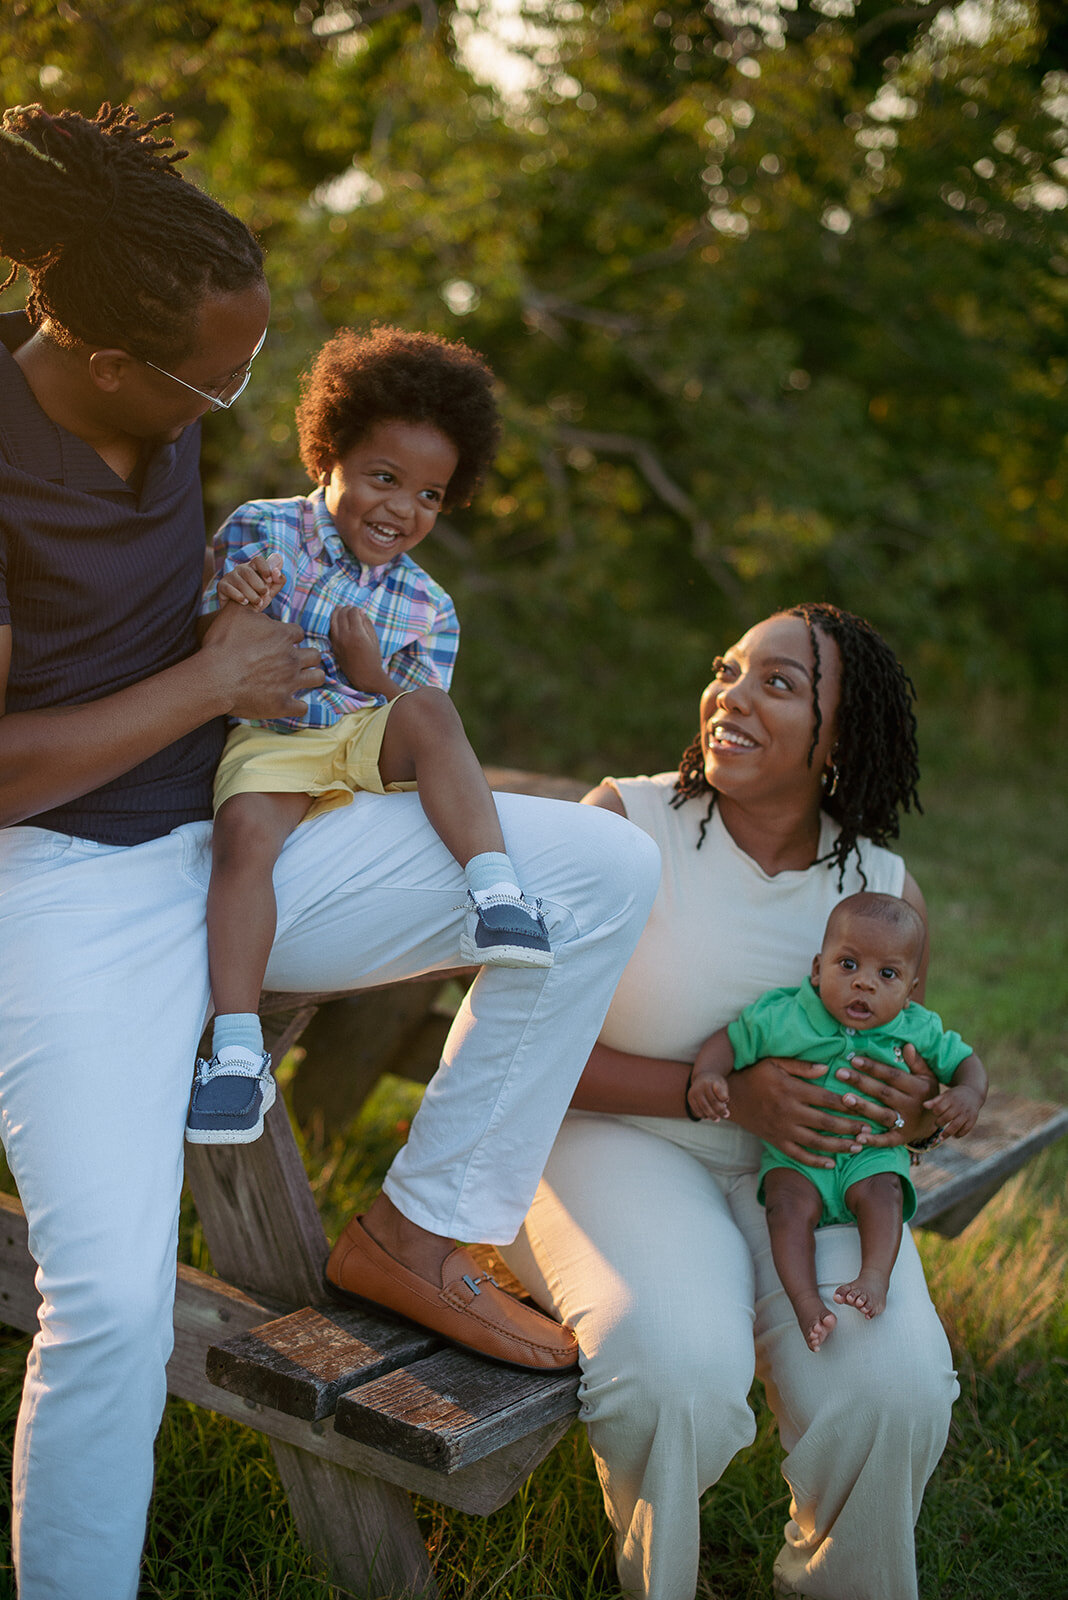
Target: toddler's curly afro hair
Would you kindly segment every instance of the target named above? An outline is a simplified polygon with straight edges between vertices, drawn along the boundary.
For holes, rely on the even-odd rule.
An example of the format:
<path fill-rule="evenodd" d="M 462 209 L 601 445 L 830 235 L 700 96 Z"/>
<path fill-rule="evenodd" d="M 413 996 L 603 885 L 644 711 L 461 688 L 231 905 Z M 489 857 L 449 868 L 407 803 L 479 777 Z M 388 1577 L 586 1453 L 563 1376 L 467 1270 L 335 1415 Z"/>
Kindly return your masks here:
<path fill-rule="evenodd" d="M 462 342 L 391 326 L 378 326 L 366 332 L 342 328 L 323 346 L 303 380 L 296 414 L 302 460 L 312 479 L 318 482 L 381 422 L 425 423 L 437 429 L 454 443 L 459 459 L 443 502 L 445 510 L 468 504 L 492 462 L 499 442 L 500 427 L 491 371 L 481 357 Z"/>

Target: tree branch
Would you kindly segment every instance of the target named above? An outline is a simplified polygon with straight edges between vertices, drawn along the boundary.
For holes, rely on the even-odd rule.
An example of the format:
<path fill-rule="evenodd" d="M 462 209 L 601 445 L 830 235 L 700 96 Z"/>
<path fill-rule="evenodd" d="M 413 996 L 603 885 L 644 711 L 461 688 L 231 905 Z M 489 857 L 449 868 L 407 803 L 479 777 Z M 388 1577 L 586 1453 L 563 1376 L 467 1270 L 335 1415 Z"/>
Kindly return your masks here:
<path fill-rule="evenodd" d="M 522 304 L 531 321 L 540 326 L 543 322 L 556 323 L 560 319 L 577 321 L 619 333 L 639 332 L 643 324 L 640 320 L 628 314 L 603 311 L 568 301 L 555 294 L 531 289 L 523 295 Z"/>
<path fill-rule="evenodd" d="M 920 24 L 930 21 L 947 6 L 947 0 L 929 0 L 929 3 L 918 6 L 901 5 L 885 12 L 859 27 L 854 36 L 856 48 L 861 50 L 882 33 L 902 23 L 915 23 Z"/>
<path fill-rule="evenodd" d="M 693 499 L 669 475 L 647 441 L 637 436 L 564 427 L 558 430 L 558 437 L 564 445 L 581 446 L 594 452 L 630 456 L 654 493 L 690 526 L 692 538 L 691 547 L 695 557 L 739 613 L 744 608 L 744 594 L 741 584 L 717 548 L 711 523 L 701 515 Z"/>

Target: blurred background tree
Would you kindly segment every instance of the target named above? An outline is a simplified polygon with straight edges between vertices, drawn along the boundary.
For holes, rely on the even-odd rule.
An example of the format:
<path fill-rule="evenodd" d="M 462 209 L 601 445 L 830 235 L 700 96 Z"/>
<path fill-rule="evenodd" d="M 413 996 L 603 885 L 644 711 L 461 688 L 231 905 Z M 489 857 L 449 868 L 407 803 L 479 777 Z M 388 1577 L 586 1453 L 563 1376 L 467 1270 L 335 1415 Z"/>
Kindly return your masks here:
<path fill-rule="evenodd" d="M 2 99 L 94 112 L 103 99 L 174 112 L 188 172 L 253 225 L 266 245 L 275 313 L 247 400 L 204 430 L 209 522 L 246 497 L 300 489 L 292 414 L 299 372 L 334 327 L 379 319 L 466 338 L 500 376 L 507 431 L 496 471 L 474 507 L 439 525 L 424 558 L 456 598 L 465 632 L 455 695 L 485 760 L 584 773 L 668 767 L 690 734 L 711 655 L 774 605 L 821 597 L 862 612 L 889 635 L 926 691 L 943 700 L 993 686 L 1036 702 L 1062 679 L 1068 605 L 1065 305 L 1068 300 L 1068 21 L 1058 0 L 966 0 L 957 6 L 873 0 L 652 0 L 444 0 L 10 0 L 0 18 Z"/>

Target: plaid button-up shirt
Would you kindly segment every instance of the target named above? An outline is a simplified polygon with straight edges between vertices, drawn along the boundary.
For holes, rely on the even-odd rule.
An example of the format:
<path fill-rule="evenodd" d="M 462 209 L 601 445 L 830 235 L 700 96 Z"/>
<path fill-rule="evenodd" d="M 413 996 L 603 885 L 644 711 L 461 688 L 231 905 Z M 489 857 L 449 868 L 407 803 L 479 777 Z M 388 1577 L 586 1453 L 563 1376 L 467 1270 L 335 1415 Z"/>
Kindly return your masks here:
<path fill-rule="evenodd" d="M 384 703 L 384 698 L 354 688 L 345 677 L 333 653 L 329 635 L 330 616 L 337 606 L 358 606 L 375 627 L 387 673 L 402 688 L 429 685 L 449 690 L 458 647 L 459 625 L 450 597 L 406 552 L 381 566 L 364 567 L 344 545 L 326 508 L 321 487 L 308 496 L 249 502 L 236 509 L 214 538 L 215 577 L 203 597 L 202 613 L 218 611 L 217 580 L 223 571 L 256 555 L 282 554 L 285 585 L 267 610 L 270 616 L 301 625 L 307 642 L 321 650 L 325 684 L 307 693 L 308 717 L 259 721 L 255 725 L 283 729 L 329 726 L 350 712 Z"/>

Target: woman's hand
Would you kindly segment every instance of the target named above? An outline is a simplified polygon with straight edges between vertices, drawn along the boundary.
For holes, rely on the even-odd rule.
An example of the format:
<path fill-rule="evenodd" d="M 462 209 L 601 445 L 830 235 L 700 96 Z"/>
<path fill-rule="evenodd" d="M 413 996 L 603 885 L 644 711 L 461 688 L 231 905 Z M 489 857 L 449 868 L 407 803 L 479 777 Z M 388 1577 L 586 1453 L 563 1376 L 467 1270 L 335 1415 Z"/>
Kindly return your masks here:
<path fill-rule="evenodd" d="M 816 1081 L 828 1071 L 825 1064 L 769 1057 L 731 1076 L 731 1119 L 805 1166 L 832 1168 L 835 1155 L 871 1147 L 899 1145 L 932 1132 L 936 1124 L 922 1104 L 931 1094 L 935 1079 L 912 1046 L 907 1046 L 905 1056 L 912 1073 L 859 1057 L 838 1075 L 856 1088 L 875 1097 L 876 1104 L 852 1093 L 842 1094 L 818 1087 Z M 873 1134 L 867 1123 L 879 1123 L 885 1131 Z M 861 1114 L 843 1117 L 842 1110 Z"/>
<path fill-rule="evenodd" d="M 859 1096 L 848 1092 L 842 1096 L 842 1104 L 849 1109 L 860 1109 L 863 1115 L 880 1124 L 884 1131 L 876 1133 L 865 1127 L 858 1136 L 860 1144 L 873 1147 L 889 1147 L 920 1140 L 933 1133 L 938 1125 L 937 1120 L 923 1104 L 937 1094 L 939 1086 L 933 1073 L 913 1045 L 905 1045 L 903 1055 L 908 1071 L 856 1054 L 849 1066 L 837 1070 L 838 1079 L 876 1098 L 878 1104 L 873 1105 Z"/>

